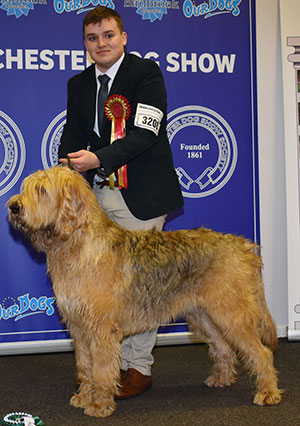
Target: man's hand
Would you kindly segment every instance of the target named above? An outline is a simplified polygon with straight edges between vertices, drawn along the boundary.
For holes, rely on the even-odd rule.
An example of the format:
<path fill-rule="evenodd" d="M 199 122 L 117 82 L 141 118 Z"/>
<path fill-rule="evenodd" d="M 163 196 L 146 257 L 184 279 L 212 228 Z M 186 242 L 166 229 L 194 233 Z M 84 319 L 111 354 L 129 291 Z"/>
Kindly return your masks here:
<path fill-rule="evenodd" d="M 92 169 L 100 167 L 100 162 L 97 156 L 93 153 L 89 151 L 85 150 L 81 150 L 76 152 L 67 154 L 71 163 L 72 168 L 77 171 L 81 173 L 86 171 Z M 66 158 L 60 158 L 59 161 L 61 163 L 68 164 L 68 159 Z"/>

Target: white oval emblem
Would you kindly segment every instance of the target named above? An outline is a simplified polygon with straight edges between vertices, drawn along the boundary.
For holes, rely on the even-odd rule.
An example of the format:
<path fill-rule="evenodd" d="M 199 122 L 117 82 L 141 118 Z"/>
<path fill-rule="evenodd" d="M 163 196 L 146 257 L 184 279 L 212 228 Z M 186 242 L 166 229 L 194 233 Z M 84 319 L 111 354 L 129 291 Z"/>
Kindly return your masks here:
<path fill-rule="evenodd" d="M 24 168 L 26 153 L 25 145 L 23 137 L 18 127 L 11 118 L 2 111 L 0 111 L 0 139 L 1 143 L 0 148 L 0 157 L 1 161 L 0 166 L 0 196 L 4 195 L 7 192 L 14 186 L 19 179 Z"/>
<path fill-rule="evenodd" d="M 224 118 L 214 111 L 205 107 L 199 106 L 191 105 L 176 109 L 168 114 L 168 118 L 167 131 L 169 140 L 172 145 L 172 149 L 176 171 L 182 188 L 183 197 L 194 198 L 207 197 L 218 191 L 228 182 L 232 175 L 236 166 L 238 153 L 236 139 L 232 129 Z"/>

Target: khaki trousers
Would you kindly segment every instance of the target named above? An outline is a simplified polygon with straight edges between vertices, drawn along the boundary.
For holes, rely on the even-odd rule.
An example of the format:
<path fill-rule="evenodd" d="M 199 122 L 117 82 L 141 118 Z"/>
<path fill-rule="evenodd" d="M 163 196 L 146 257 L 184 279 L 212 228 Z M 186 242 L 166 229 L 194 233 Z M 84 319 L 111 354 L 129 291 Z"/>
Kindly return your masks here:
<path fill-rule="evenodd" d="M 160 231 L 163 227 L 167 215 L 144 221 L 137 218 L 130 212 L 118 188 L 112 190 L 107 186 L 100 188 L 98 184 L 94 184 L 93 189 L 97 197 L 98 202 L 100 206 L 111 220 L 127 230 L 150 230 L 154 228 Z M 156 340 L 157 330 L 141 333 L 124 338 L 122 343 L 121 352 L 122 357 L 121 368 L 126 371 L 129 368 L 133 368 L 145 375 L 151 375 L 151 367 L 154 361 L 152 351 Z"/>

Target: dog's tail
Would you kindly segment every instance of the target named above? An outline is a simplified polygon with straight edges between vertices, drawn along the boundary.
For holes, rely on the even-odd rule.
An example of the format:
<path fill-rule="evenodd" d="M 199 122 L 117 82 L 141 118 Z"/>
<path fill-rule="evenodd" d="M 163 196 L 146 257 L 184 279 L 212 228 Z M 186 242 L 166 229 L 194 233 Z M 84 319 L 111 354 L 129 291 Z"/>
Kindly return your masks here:
<path fill-rule="evenodd" d="M 259 326 L 261 339 L 263 344 L 267 346 L 274 351 L 277 347 L 278 342 L 277 335 L 276 327 L 272 318 L 269 310 L 266 303 L 264 291 L 264 287 L 261 276 L 261 272 L 259 270 L 257 278 L 257 300 L 260 312 L 260 321 Z"/>

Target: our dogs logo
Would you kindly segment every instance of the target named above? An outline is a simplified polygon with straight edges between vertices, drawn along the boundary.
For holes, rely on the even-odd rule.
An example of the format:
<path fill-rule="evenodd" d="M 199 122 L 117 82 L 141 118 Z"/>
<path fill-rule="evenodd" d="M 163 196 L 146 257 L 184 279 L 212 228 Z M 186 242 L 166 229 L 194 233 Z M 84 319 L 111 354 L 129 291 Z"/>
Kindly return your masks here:
<path fill-rule="evenodd" d="M 25 144 L 21 133 L 18 127 L 11 118 L 2 111 L 0 111 L 0 138 L 1 142 L 0 149 L 0 157 L 1 161 L 0 166 L 0 196 L 4 195 L 7 192 L 14 186 L 20 177 L 24 167 L 26 155 Z"/>
<path fill-rule="evenodd" d="M 183 195 L 188 198 L 194 198 L 207 197 L 218 191 L 228 182 L 232 175 L 236 166 L 238 153 L 236 139 L 234 134 L 231 128 L 224 118 L 214 111 L 201 106 L 186 106 L 177 109 L 168 114 L 168 120 L 167 129 L 169 140 L 172 146 L 177 175 L 182 188 Z"/>
<path fill-rule="evenodd" d="M 45 314 L 49 316 L 53 315 L 55 311 L 53 305 L 55 298 L 53 297 L 41 296 L 38 298 L 34 297 L 30 298 L 28 293 L 18 297 L 16 301 L 14 298 L 8 297 L 5 298 L 0 305 L 0 320 L 6 320 L 13 319 L 16 321 L 32 315 L 41 314 Z"/>
<path fill-rule="evenodd" d="M 113 0 L 77 0 L 72 2 L 65 0 L 54 0 L 53 3 L 54 9 L 56 13 L 60 14 L 64 12 L 70 13 L 75 11 L 79 14 L 93 9 L 98 6 L 103 6 L 108 8 L 115 9 L 115 5 Z"/>
<path fill-rule="evenodd" d="M 185 0 L 183 4 L 183 13 L 186 18 L 204 16 L 204 18 L 209 18 L 216 15 L 225 14 L 231 13 L 235 18 L 240 15 L 240 10 L 239 6 L 242 0 L 211 0 L 205 1 L 197 5 L 196 5 L 194 1 L 190 0 Z"/>
<path fill-rule="evenodd" d="M 66 121 L 66 110 L 65 110 L 53 119 L 46 130 L 42 140 L 41 150 L 41 154 L 42 162 L 45 170 L 57 164 L 58 162 L 58 150 L 60 143 L 60 139 L 63 131 L 63 127 Z"/>

